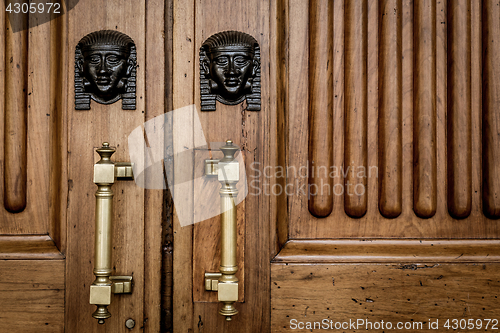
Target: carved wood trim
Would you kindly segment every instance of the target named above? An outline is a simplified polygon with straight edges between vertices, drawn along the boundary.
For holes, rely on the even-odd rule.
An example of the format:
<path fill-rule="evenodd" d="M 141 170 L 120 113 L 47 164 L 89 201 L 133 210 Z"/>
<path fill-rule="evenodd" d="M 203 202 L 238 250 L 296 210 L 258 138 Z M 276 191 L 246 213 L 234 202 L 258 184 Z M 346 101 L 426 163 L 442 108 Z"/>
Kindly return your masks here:
<path fill-rule="evenodd" d="M 11 213 L 20 213 L 27 207 L 27 132 L 28 110 L 27 100 L 28 82 L 28 34 L 27 30 L 16 33 L 11 29 L 9 21 L 5 19 L 5 84 L 4 125 L 4 154 L 3 158 L 4 168 L 4 208 Z M 28 14 L 12 15 L 13 24 L 27 24 Z"/>
<path fill-rule="evenodd" d="M 436 112 L 436 10 L 434 2 L 419 1 L 414 4 L 414 66 L 413 131 L 413 207 L 415 214 L 422 218 L 429 218 L 435 215 L 437 204 L 437 190 L 436 125 L 437 121 Z M 470 111 L 470 104 L 467 109 Z"/>
<path fill-rule="evenodd" d="M 329 1 L 319 1 L 315 0 L 311 2 L 309 14 L 309 58 L 310 62 L 309 71 L 309 108 L 308 112 L 309 128 L 309 143 L 308 160 L 309 168 L 317 172 L 309 172 L 308 187 L 314 194 L 309 197 L 308 202 L 309 212 L 316 217 L 326 217 L 333 211 L 333 195 L 331 190 L 334 186 L 332 177 L 329 177 L 329 171 L 333 163 L 333 141 L 331 137 L 333 132 L 333 24 L 333 3 Z M 324 187 L 329 188 L 324 193 Z"/>
<path fill-rule="evenodd" d="M 500 141 L 497 134 L 500 133 L 500 115 L 498 111 L 498 102 L 500 94 L 499 77 L 499 60 L 498 33 L 494 33 L 500 28 L 500 21 L 499 17 L 500 11 L 498 4 L 493 1 L 483 1 L 482 24 L 483 75 L 482 81 L 483 105 L 482 115 L 483 165 L 483 207 L 484 213 L 488 218 L 495 219 L 500 219 L 500 168 L 498 162 L 500 159 Z"/>
<path fill-rule="evenodd" d="M 385 240 L 381 239 L 373 240 L 345 239 L 347 240 L 289 240 L 271 263 L 395 263 L 402 263 L 407 262 L 412 264 L 421 263 L 485 263 L 500 262 L 500 240 L 419 240 L 415 239 L 403 240 Z"/>
<path fill-rule="evenodd" d="M 458 2 L 448 1 L 448 61 L 449 67 L 447 81 L 448 86 L 447 99 L 448 120 L 447 125 L 447 164 L 448 194 L 447 201 L 449 214 L 455 218 L 467 218 L 471 213 L 472 205 L 472 133 L 471 94 L 471 47 L 471 26 L 471 2 Z"/>
<path fill-rule="evenodd" d="M 8 236 L 0 236 L 0 260 L 13 259 L 45 259 L 58 260 L 65 259 L 65 255 L 60 252 L 52 238 L 47 235 L 27 235 L 18 236 L 10 235 Z"/>

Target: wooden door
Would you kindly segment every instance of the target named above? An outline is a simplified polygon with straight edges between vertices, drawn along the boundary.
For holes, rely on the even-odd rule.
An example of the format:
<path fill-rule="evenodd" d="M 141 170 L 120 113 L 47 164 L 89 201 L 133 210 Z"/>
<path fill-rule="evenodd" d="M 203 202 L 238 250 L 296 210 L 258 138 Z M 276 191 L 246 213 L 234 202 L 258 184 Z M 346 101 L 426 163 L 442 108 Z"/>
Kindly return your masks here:
<path fill-rule="evenodd" d="M 402 0 L 356 1 L 301 0 L 232 2 L 203 0 L 173 2 L 173 108 L 196 103 L 199 111 L 199 64 L 196 55 L 202 42 L 217 31 L 238 30 L 256 37 L 261 47 L 262 107 L 260 113 L 246 110 L 245 105 L 227 106 L 217 103 L 217 111 L 199 114 L 207 141 L 218 142 L 231 138 L 244 150 L 248 183 L 255 180 L 244 203 L 238 205 L 238 225 L 241 237 L 239 278 L 243 285 L 237 307 L 240 313 L 230 322 L 224 322 L 214 295 L 203 290 L 203 273 L 217 270 L 220 253 L 218 218 L 181 228 L 174 214 L 173 298 L 174 332 L 269 332 L 308 331 L 320 328 L 343 331 L 373 330 L 396 329 L 445 331 L 446 319 L 451 330 L 467 323 L 471 331 L 485 329 L 486 320 L 500 316 L 498 301 L 499 247 L 499 156 L 497 39 L 499 35 L 498 5 L 492 1 L 412 1 Z M 195 152 L 191 168 L 174 168 L 176 178 L 203 174 Z"/>
<path fill-rule="evenodd" d="M 0 24 L 5 27 L 0 45 L 1 133 L 0 160 L 2 208 L 0 224 L 0 293 L 5 315 L 0 316 L 1 328 L 13 332 L 123 332 L 127 318 L 135 321 L 134 331 L 160 332 L 161 308 L 172 312 L 174 332 L 279 332 L 327 321 L 329 325 L 363 319 L 372 323 L 421 323 L 424 330 L 438 321 L 440 331 L 448 319 L 493 319 L 498 318 L 499 207 L 498 66 L 499 9 L 493 1 L 413 1 L 407 0 L 353 1 L 334 0 L 162 1 L 135 2 L 82 0 L 64 2 L 65 14 L 50 20 L 31 15 L 12 18 L 30 25 L 30 30 L 12 31 L 8 15 L 1 11 Z M 95 191 L 91 166 L 99 159 L 94 150 L 105 140 L 116 146 L 115 161 L 129 161 L 128 134 L 160 114 L 195 104 L 191 116 L 158 126 L 166 148 L 192 144 L 179 134 L 193 129 L 196 111 L 207 143 L 232 140 L 242 148 L 249 190 L 246 200 L 238 206 L 240 300 L 236 305 L 240 313 L 229 323 L 219 314 L 215 293 L 204 291 L 203 273 L 217 270 L 220 255 L 218 217 L 182 227 L 176 211 L 160 190 L 146 190 L 130 181 L 112 185 L 115 193 L 113 273 L 134 275 L 134 293 L 114 296 L 110 310 L 112 317 L 101 326 L 90 316 L 94 309 L 89 303 L 89 286 L 92 282 Z M 132 37 L 137 47 L 137 110 L 122 110 L 120 103 L 104 105 L 91 101 L 91 111 L 75 111 L 74 76 L 75 46 L 84 35 L 102 29 L 118 30 Z M 229 106 L 218 103 L 216 112 L 200 112 L 199 50 L 202 42 L 216 32 L 235 29 L 252 35 L 261 46 L 261 111 L 247 111 L 244 104 Z M 181 180 L 202 177 L 204 157 L 220 153 L 203 149 L 193 150 L 188 164 L 165 163 L 166 176 Z M 171 282 L 167 273 L 161 286 L 162 215 L 166 226 L 172 221 L 173 259 Z M 193 187 L 187 208 L 195 212 L 199 188 Z M 164 271 L 169 272 L 169 253 L 163 255 Z"/>
<path fill-rule="evenodd" d="M 2 208 L 0 212 L 0 300 L 4 309 L 0 319 L 1 332 L 129 332 L 125 325 L 126 320 L 133 319 L 136 325 L 131 331 L 160 332 L 160 296 L 162 191 L 145 190 L 131 181 L 114 183 L 113 275 L 133 275 L 134 287 L 131 295 L 115 295 L 109 308 L 112 315 L 103 326 L 91 317 L 96 307 L 89 304 L 89 286 L 93 283 L 95 186 L 93 182 L 93 165 L 99 158 L 94 150 L 106 141 L 117 148 L 112 160 L 130 162 L 127 138 L 133 129 L 143 126 L 144 122 L 164 112 L 165 89 L 164 18 L 166 4 L 161 1 L 135 2 L 82 0 L 63 2 L 60 15 L 19 14 L 0 12 L 1 39 L 0 52 L 1 127 L 0 162 Z M 80 39 L 89 33 L 104 29 L 117 30 L 130 36 L 136 44 L 138 66 L 136 80 L 136 110 L 123 110 L 120 101 L 106 106 L 92 101 L 90 110 L 75 110 L 75 48 Z M 16 32 L 13 26 L 24 22 L 30 28 Z"/>

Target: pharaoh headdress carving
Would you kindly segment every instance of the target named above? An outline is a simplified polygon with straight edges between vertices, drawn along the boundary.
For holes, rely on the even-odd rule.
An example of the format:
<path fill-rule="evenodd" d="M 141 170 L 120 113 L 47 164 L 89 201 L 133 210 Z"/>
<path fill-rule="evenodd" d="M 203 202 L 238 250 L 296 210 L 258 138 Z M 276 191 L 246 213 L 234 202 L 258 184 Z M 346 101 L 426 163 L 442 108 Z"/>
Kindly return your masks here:
<path fill-rule="evenodd" d="M 101 30 L 89 34 L 83 37 L 76 47 L 75 54 L 75 110 L 90 110 L 90 99 L 102 104 L 111 104 L 122 98 L 122 109 L 135 110 L 136 104 L 136 77 L 137 57 L 135 44 L 130 37 L 120 32 L 111 30 Z"/>
<path fill-rule="evenodd" d="M 247 110 L 260 112 L 261 106 L 260 48 L 255 38 L 248 34 L 236 31 L 224 31 L 211 36 L 205 41 L 200 49 L 200 73 L 201 111 L 216 111 L 216 100 L 227 105 L 235 105 L 247 100 Z"/>

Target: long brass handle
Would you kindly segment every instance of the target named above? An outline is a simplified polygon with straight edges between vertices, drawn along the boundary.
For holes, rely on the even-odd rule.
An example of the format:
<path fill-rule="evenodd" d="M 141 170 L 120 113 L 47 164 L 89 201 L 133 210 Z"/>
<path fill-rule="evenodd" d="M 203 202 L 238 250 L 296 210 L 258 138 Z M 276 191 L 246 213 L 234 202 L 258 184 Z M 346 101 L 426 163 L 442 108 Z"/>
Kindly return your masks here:
<path fill-rule="evenodd" d="M 238 192 L 236 185 L 239 180 L 239 163 L 234 159 L 234 155 L 238 149 L 231 140 L 227 140 L 226 145 L 220 148 L 224 154 L 224 158 L 219 161 L 207 161 L 207 165 L 205 169 L 208 175 L 213 175 L 217 174 L 222 186 L 220 191 L 221 219 L 221 264 L 219 269 L 220 273 L 205 273 L 205 290 L 217 291 L 218 295 L 218 300 L 223 303 L 223 308 L 218 312 L 225 317 L 228 322 L 232 319 L 230 318 L 238 313 L 234 305 L 238 298 L 238 280 L 235 275 L 238 270 L 237 261 L 237 209 L 235 203 Z"/>
<path fill-rule="evenodd" d="M 95 255 L 94 268 L 93 272 L 96 278 L 90 287 L 90 303 L 97 306 L 96 311 L 91 315 L 97 319 L 99 324 L 104 324 L 106 319 L 111 316 L 108 310 L 107 306 L 111 304 L 111 297 L 112 293 L 130 293 L 132 286 L 132 276 L 111 276 L 112 270 L 112 233 L 113 211 L 113 192 L 111 188 L 116 178 L 127 179 L 133 179 L 132 172 L 132 168 L 130 163 L 114 163 L 109 159 L 115 151 L 106 141 L 97 151 L 101 158 L 94 166 L 94 182 L 98 188 L 95 194 L 96 199 L 95 220 Z"/>

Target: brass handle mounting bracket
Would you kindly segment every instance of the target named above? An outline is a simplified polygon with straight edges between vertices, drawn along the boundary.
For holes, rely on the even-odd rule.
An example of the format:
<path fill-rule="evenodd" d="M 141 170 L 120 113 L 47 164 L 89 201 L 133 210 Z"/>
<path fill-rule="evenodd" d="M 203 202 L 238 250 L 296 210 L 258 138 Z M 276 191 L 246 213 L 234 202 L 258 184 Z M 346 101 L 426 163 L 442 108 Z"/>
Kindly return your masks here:
<path fill-rule="evenodd" d="M 97 151 L 101 158 L 94 166 L 94 182 L 98 188 L 95 194 L 96 199 L 95 220 L 95 253 L 94 268 L 93 272 L 96 278 L 90 287 L 90 303 L 97 306 L 96 311 L 91 315 L 97 319 L 99 324 L 104 324 L 106 319 L 111 316 L 108 310 L 107 306 L 111 304 L 111 295 L 114 294 L 132 293 L 132 276 L 111 276 L 112 270 L 112 231 L 113 209 L 113 192 L 111 187 L 116 180 L 133 180 L 132 164 L 123 162 L 115 163 L 110 160 L 111 155 L 116 151 L 105 141 Z"/>
<path fill-rule="evenodd" d="M 205 160 L 205 176 L 217 176 L 222 186 L 220 191 L 221 213 L 221 264 L 218 273 L 205 272 L 205 290 L 210 291 L 217 291 L 218 295 L 218 301 L 223 302 L 223 307 L 218 313 L 226 317 L 226 321 L 230 321 L 232 317 L 238 313 L 234 305 L 238 298 L 238 280 L 235 275 L 238 270 L 236 259 L 237 245 L 237 230 L 236 207 L 235 202 L 238 192 L 236 185 L 239 180 L 239 163 L 234 159 L 234 155 L 238 149 L 231 140 L 227 140 L 226 145 L 220 148 L 224 154 L 224 158 L 220 160 Z"/>

